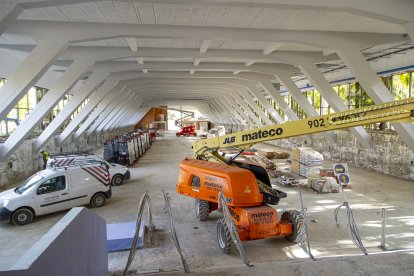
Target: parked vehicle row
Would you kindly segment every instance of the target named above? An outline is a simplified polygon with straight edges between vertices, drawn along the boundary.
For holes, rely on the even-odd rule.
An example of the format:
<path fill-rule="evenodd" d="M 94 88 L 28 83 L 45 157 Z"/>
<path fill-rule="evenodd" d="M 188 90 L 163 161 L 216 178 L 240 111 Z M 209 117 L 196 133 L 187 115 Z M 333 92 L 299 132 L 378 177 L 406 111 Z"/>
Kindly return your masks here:
<path fill-rule="evenodd" d="M 111 184 L 115 186 L 120 185 L 126 180 L 130 179 L 130 172 L 127 167 L 118 164 L 110 163 L 95 155 L 89 154 L 62 154 L 58 155 L 52 155 L 47 162 L 46 169 L 38 172 L 29 178 L 17 187 L 0 193 L 0 222 L 10 222 L 16 225 L 24 225 L 29 223 L 37 216 L 43 215 L 68 209 L 78 206 L 89 204 L 93 207 L 102 207 L 112 194 Z"/>

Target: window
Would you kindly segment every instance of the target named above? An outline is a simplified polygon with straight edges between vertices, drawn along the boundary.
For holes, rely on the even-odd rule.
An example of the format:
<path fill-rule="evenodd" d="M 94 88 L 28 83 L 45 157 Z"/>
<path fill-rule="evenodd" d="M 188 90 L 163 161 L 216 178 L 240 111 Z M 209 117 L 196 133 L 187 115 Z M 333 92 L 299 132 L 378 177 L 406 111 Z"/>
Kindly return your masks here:
<path fill-rule="evenodd" d="M 200 179 L 199 177 L 194 175 L 192 178 L 192 182 L 191 185 L 195 187 L 200 187 Z"/>
<path fill-rule="evenodd" d="M 58 191 L 63 190 L 66 188 L 65 180 L 65 176 L 59 176 L 47 180 L 40 185 L 37 191 L 37 195 L 44 194 Z"/>

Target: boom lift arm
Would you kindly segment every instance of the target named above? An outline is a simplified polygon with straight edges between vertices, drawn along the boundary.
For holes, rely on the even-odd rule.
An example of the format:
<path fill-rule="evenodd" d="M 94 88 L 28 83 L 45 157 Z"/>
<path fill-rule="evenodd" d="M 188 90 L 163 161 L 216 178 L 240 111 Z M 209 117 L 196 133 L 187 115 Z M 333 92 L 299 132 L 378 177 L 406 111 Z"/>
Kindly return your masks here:
<path fill-rule="evenodd" d="M 271 140 L 280 139 L 329 131 L 341 129 L 386 121 L 391 122 L 401 122 L 408 123 L 413 122 L 414 112 L 414 98 L 410 98 L 404 100 L 374 105 L 348 111 L 342 112 L 299 120 L 291 121 L 282 124 L 272 125 L 212 138 L 196 141 L 192 143 L 192 149 L 196 159 L 219 162 L 226 162 L 226 160 L 218 154 L 218 149 L 230 147 L 247 148 L 255 144 Z"/>

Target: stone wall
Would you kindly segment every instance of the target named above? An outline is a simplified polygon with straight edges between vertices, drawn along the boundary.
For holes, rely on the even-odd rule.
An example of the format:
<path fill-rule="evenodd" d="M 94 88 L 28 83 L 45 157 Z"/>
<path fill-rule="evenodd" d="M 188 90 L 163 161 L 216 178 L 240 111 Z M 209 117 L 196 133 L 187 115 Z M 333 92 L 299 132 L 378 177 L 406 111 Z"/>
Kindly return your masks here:
<path fill-rule="evenodd" d="M 359 143 L 356 138 L 347 131 L 336 131 L 337 137 L 337 144 L 333 145 L 328 143 L 322 134 L 317 134 L 307 137 L 303 136 L 271 141 L 266 143 L 288 149 L 299 146 L 308 146 L 313 148 L 323 154 L 325 158 L 339 162 L 346 162 L 350 164 L 370 170 L 411 180 L 414 180 L 414 153 L 403 143 L 398 134 L 393 132 L 377 131 L 369 131 L 373 141 L 373 149 L 364 149 Z"/>
<path fill-rule="evenodd" d="M 0 162 L 0 190 L 3 190 L 6 186 L 10 186 L 27 178 L 36 172 L 42 169 L 43 163 L 41 154 L 38 152 L 34 152 L 32 146 L 34 139 L 26 139 L 5 162 Z M 102 146 L 102 135 L 93 135 L 87 136 L 85 135 L 75 140 L 70 138 L 61 145 L 56 144 L 54 139 L 50 139 L 42 148 L 50 153 L 69 152 L 88 152 Z"/>

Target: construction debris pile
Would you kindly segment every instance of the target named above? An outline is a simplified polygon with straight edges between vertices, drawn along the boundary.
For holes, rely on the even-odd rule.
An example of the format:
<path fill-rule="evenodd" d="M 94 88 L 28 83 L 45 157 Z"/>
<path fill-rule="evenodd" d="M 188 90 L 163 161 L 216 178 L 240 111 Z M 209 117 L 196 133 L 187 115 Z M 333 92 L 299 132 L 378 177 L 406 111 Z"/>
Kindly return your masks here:
<path fill-rule="evenodd" d="M 311 175 L 319 175 L 320 170 L 323 169 L 322 164 L 324 159 L 323 155 L 311 148 L 301 147 L 297 147 L 292 150 L 292 161 L 291 168 L 293 172 L 302 176 L 307 177 Z"/>
<path fill-rule="evenodd" d="M 148 131 L 136 131 L 131 133 L 125 134 L 120 137 L 116 137 L 112 139 L 107 140 L 104 144 L 104 159 L 110 162 L 116 163 L 124 165 L 131 165 L 141 157 L 151 145 L 152 140 Z"/>
<path fill-rule="evenodd" d="M 309 187 L 319 193 L 335 193 L 339 192 L 340 187 L 335 177 L 323 177 L 316 176 L 308 178 L 308 187 Z"/>

